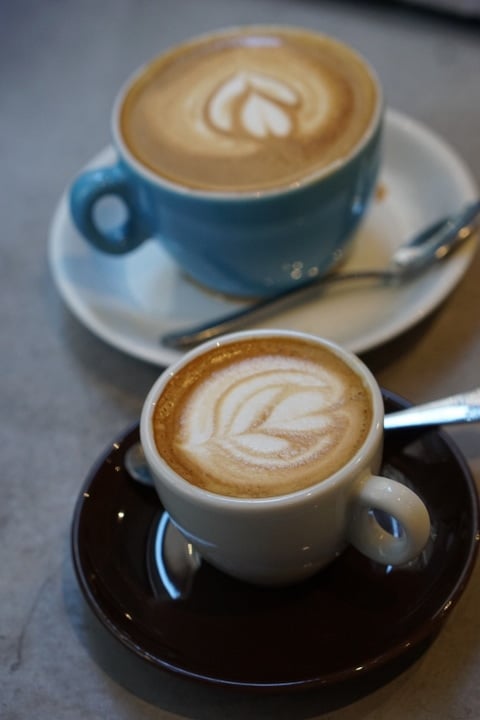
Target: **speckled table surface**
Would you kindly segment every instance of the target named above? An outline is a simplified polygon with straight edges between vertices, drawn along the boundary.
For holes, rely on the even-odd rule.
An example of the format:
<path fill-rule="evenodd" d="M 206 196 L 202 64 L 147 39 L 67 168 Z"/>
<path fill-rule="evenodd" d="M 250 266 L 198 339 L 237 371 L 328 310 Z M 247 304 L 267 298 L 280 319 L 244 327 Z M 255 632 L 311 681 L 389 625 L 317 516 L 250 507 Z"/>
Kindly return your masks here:
<path fill-rule="evenodd" d="M 396 4 L 310 0 L 155 0 L 53 1 L 20 0 L 0 7 L 0 143 L 2 160 L 0 298 L 2 378 L 0 546 L 0 716 L 5 720 L 25 718 L 294 718 L 460 720 L 480 717 L 480 568 L 475 569 L 464 595 L 433 645 L 402 672 L 374 688 L 366 683 L 355 695 L 317 691 L 287 696 L 260 696 L 205 687 L 150 668 L 116 642 L 86 607 L 73 572 L 69 540 L 73 508 L 89 467 L 117 434 L 137 419 L 145 395 L 160 369 L 116 350 L 85 328 L 65 307 L 52 280 L 47 259 L 48 228 L 59 197 L 79 168 L 109 142 L 109 113 L 117 89 L 132 70 L 159 51 L 194 34 L 227 25 L 256 22 L 290 23 L 328 32 L 353 44 L 377 66 L 391 105 L 437 131 L 463 158 L 480 183 L 480 27 L 477 21 L 461 20 Z M 427 401 L 480 385 L 480 257 L 477 253 L 459 286 L 438 309 L 409 332 L 363 355 L 381 384 L 415 402 Z M 466 458 L 477 484 L 480 480 L 480 427 L 474 424 L 449 431 Z"/>

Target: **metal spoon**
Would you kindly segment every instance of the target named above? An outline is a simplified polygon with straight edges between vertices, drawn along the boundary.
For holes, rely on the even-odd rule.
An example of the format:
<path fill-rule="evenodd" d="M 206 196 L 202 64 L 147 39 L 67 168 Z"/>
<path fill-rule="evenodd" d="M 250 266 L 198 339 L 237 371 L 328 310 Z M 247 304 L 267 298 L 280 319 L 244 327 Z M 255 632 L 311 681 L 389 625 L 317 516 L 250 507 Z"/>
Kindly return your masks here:
<path fill-rule="evenodd" d="M 152 477 L 146 459 L 143 448 L 140 442 L 136 442 L 127 450 L 124 458 L 125 468 L 131 477 L 138 482 L 144 485 L 153 487 L 154 485 Z"/>
<path fill-rule="evenodd" d="M 402 410 L 386 414 L 384 418 L 384 429 L 389 430 L 414 427 L 465 423 L 480 422 L 480 387 L 471 391 L 448 397 L 437 401 L 415 406 Z M 125 457 L 125 467 L 130 476 L 135 480 L 145 485 L 153 486 L 153 482 L 141 444 L 137 442 L 127 450 Z"/>
<path fill-rule="evenodd" d="M 422 426 L 480 422 L 480 387 L 472 391 L 455 395 L 444 399 L 412 407 L 399 411 L 386 414 L 384 420 L 384 429 L 388 430 Z"/>
<path fill-rule="evenodd" d="M 165 334 L 159 339 L 163 345 L 178 350 L 185 350 L 202 342 L 269 316 L 312 298 L 327 286 L 353 280 L 374 280 L 384 283 L 402 282 L 414 277 L 434 263 L 449 256 L 456 247 L 473 234 L 475 221 L 480 213 L 480 201 L 476 201 L 463 208 L 460 212 L 444 218 L 434 223 L 395 251 L 389 264 L 385 269 L 364 270 L 333 274 L 311 280 L 263 299 L 240 310 L 200 325 L 190 328 Z"/>

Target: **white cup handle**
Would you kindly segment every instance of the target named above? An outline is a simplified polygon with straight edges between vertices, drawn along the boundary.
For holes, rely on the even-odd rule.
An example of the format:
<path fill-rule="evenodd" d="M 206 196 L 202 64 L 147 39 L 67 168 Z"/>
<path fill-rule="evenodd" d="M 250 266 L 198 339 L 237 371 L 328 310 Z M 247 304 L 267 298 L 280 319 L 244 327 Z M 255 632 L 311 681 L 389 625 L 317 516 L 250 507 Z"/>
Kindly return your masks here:
<path fill-rule="evenodd" d="M 430 533 L 430 520 L 428 511 L 421 499 L 411 490 L 400 483 L 384 477 L 368 475 L 360 480 L 355 487 L 348 534 L 351 544 L 369 558 L 383 564 L 400 565 L 408 562 L 419 555 L 427 543 Z M 382 526 L 375 515 L 375 511 L 385 513 L 393 518 L 401 529 L 398 537 L 394 535 Z"/>

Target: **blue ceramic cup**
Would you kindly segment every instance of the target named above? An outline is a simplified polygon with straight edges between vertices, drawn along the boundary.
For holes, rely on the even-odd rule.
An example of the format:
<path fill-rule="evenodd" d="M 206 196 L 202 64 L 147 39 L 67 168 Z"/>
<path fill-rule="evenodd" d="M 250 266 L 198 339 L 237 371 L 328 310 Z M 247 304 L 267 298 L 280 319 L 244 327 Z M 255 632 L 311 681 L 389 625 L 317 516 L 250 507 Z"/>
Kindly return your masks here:
<path fill-rule="evenodd" d="M 325 273 L 341 260 L 368 205 L 379 169 L 383 112 L 382 94 L 376 74 L 357 53 L 336 40 L 301 29 L 258 26 L 229 30 L 204 36 L 176 47 L 148 64 L 129 80 L 115 102 L 112 119 L 112 132 L 118 159 L 116 165 L 85 171 L 72 184 L 70 195 L 72 217 L 79 231 L 97 250 L 118 255 L 130 252 L 147 240 L 160 241 L 182 269 L 196 281 L 214 291 L 235 296 L 265 296 Z M 97 218 L 96 205 L 104 196 L 116 196 L 125 207 L 125 220 L 116 227 L 102 227 Z"/>

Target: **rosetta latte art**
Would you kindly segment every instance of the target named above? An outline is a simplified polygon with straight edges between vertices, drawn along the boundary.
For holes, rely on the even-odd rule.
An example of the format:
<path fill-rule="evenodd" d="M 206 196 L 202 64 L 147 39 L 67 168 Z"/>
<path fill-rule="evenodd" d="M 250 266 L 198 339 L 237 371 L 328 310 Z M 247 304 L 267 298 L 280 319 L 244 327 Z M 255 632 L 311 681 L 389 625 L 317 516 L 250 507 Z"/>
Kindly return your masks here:
<path fill-rule="evenodd" d="M 345 384 L 332 373 L 312 363 L 297 359 L 266 356 L 234 364 L 210 377 L 193 393 L 184 409 L 178 448 L 202 471 L 214 476 L 222 473 L 222 468 L 229 468 L 225 474 L 237 488 L 247 481 L 251 482 L 253 472 L 256 482 L 279 482 L 279 474 L 286 474 L 290 483 L 309 468 L 330 457 L 350 429 L 349 415 L 341 409 L 348 398 Z"/>
<path fill-rule="evenodd" d="M 293 89 L 280 80 L 259 73 L 242 72 L 229 77 L 215 92 L 208 102 L 206 114 L 211 127 L 221 132 L 231 135 L 242 133 L 254 138 L 264 138 L 269 136 L 286 137 L 292 132 L 295 122 L 292 111 L 300 102 L 299 94 Z"/>
<path fill-rule="evenodd" d="M 295 338 L 279 338 L 266 336 L 216 345 L 195 357 L 173 373 L 157 401 L 152 422 L 157 448 L 169 466 L 189 483 L 220 495 L 253 498 L 271 497 L 307 488 L 330 477 L 353 459 L 368 435 L 372 420 L 371 396 L 360 375 L 330 349 Z"/>

